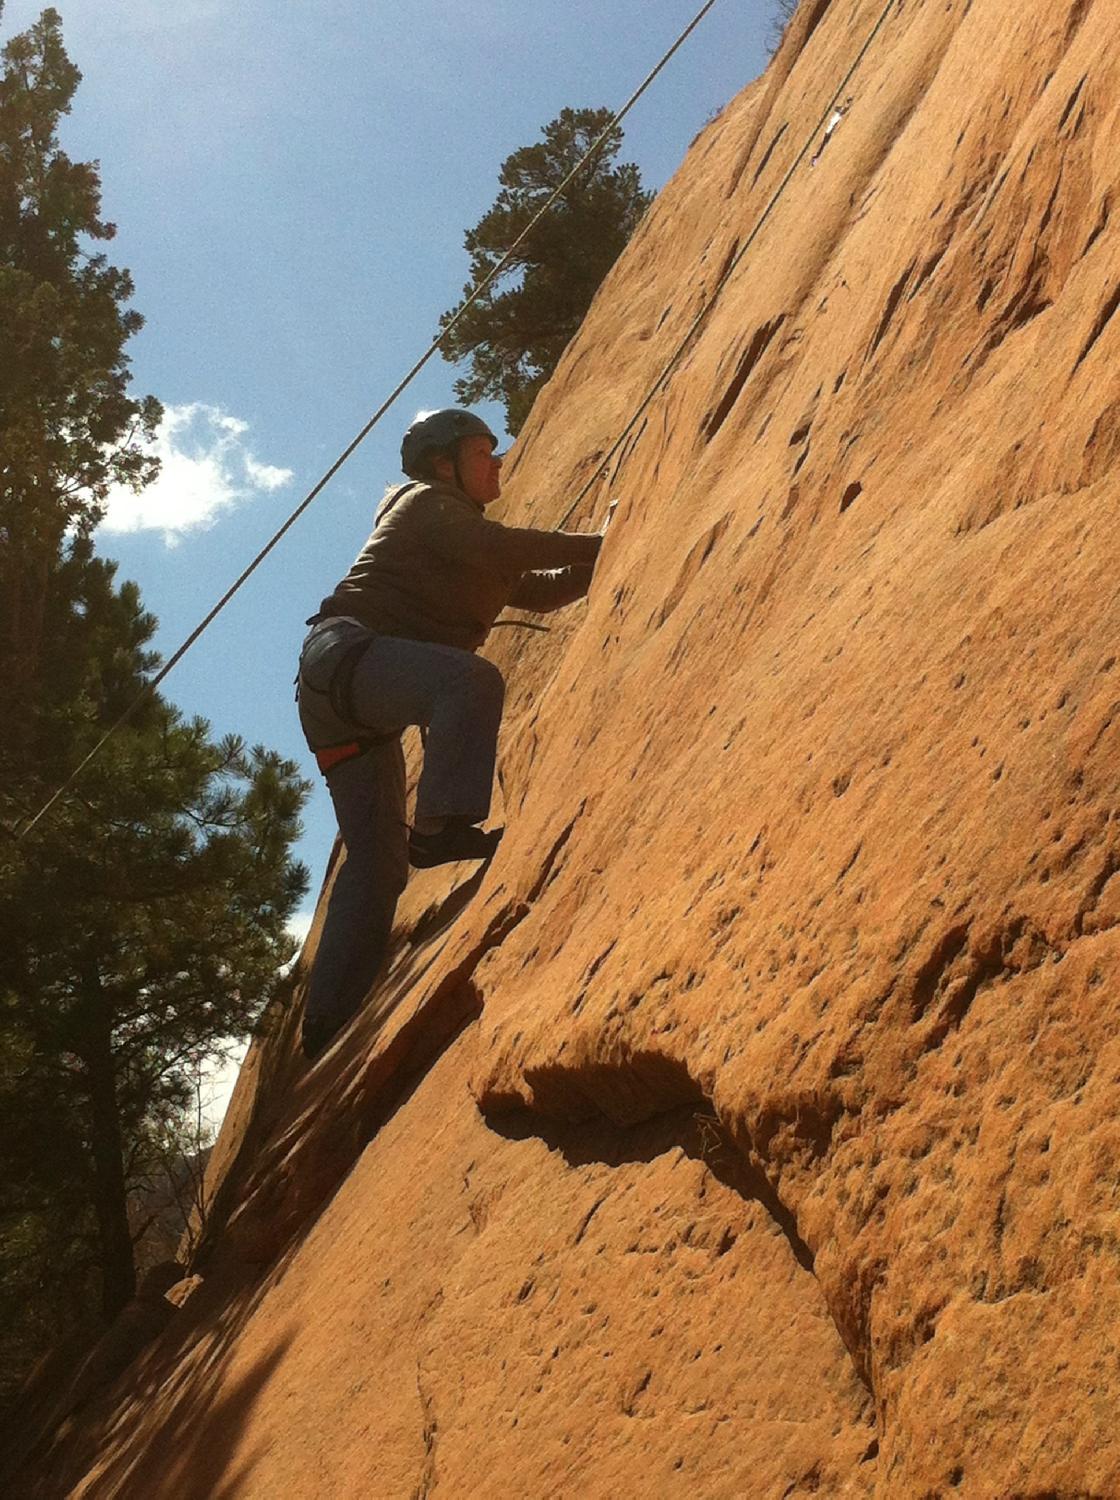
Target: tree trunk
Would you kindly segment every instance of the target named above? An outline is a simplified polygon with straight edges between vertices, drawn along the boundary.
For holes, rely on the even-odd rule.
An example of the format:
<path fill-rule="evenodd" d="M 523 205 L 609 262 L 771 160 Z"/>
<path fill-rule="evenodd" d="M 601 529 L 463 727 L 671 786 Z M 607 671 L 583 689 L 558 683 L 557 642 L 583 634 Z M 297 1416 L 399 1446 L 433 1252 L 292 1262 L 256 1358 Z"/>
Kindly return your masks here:
<path fill-rule="evenodd" d="M 85 1067 L 91 1111 L 90 1143 L 94 1169 L 94 1205 L 98 1224 L 102 1287 L 102 1310 L 107 1319 L 115 1316 L 135 1293 L 136 1276 L 128 1214 L 123 1158 L 123 1145 L 116 1090 L 109 1007 L 96 966 L 91 966 L 86 975 L 86 1000 L 81 1053 Z"/>
<path fill-rule="evenodd" d="M 21 776 L 26 776 L 34 715 L 28 705 L 38 704 L 40 697 L 37 681 L 47 584 L 43 561 L 8 540 L 0 543 L 4 551 L 0 555 L 0 723 L 4 724 L 5 750 Z"/>

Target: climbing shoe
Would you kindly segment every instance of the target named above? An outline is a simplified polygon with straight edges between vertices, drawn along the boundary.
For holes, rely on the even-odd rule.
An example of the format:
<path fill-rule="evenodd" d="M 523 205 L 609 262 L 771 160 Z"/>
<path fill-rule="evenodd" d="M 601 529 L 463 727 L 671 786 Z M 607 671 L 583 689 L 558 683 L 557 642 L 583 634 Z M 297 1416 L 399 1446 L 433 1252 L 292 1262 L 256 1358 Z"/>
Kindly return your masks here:
<path fill-rule="evenodd" d="M 485 831 L 461 818 L 449 818 L 441 831 L 434 834 L 423 834 L 413 831 L 409 840 L 409 862 L 415 868 L 428 868 L 452 862 L 471 860 L 486 860 L 492 857 L 502 836 L 503 829 Z"/>

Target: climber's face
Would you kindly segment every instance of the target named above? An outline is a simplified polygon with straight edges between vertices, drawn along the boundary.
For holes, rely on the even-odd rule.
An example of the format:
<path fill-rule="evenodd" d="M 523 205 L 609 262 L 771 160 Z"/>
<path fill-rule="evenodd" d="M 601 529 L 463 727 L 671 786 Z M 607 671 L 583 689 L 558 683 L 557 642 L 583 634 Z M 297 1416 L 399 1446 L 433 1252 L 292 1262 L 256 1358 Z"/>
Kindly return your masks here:
<path fill-rule="evenodd" d="M 459 441 L 456 456 L 457 464 L 442 456 L 433 461 L 437 477 L 452 483 L 456 482 L 456 466 L 458 471 L 457 482 L 464 493 L 482 508 L 500 496 L 502 457 L 492 450 L 492 444 L 486 436 L 480 434 L 467 437 Z"/>

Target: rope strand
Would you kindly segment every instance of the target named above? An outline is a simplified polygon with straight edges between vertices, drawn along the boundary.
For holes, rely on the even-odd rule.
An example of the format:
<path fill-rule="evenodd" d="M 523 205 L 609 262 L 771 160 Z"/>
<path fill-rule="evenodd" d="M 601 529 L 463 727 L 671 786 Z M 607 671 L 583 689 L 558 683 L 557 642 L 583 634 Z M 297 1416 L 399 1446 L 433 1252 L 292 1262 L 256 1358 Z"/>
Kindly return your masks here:
<path fill-rule="evenodd" d="M 757 239 L 819 134 L 825 127 L 840 100 L 899 0 L 887 0 L 887 3 L 853 63 L 797 156 L 748 237 L 721 278 L 710 300 L 691 323 L 670 359 L 658 375 L 613 446 L 602 460 L 559 522 L 559 530 L 563 528 L 607 469 L 651 404 L 672 375 L 689 344 L 716 304 L 723 288 Z"/>

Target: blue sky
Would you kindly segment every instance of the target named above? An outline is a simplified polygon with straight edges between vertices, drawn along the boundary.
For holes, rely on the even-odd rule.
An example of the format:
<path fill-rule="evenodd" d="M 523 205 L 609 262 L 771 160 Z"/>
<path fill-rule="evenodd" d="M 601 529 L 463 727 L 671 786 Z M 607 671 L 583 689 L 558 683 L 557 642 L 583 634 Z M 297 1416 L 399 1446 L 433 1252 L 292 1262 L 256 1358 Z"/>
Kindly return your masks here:
<path fill-rule="evenodd" d="M 468 270 L 461 237 L 493 201 L 500 162 L 566 106 L 619 106 L 699 7 L 700 0 L 575 0 L 545 5 L 518 0 L 282 0 L 58 0 L 68 52 L 84 74 L 62 142 L 74 158 L 100 160 L 105 215 L 119 226 L 110 257 L 132 270 L 146 327 L 131 343 L 135 391 L 156 394 L 170 413 L 160 443 L 166 473 L 157 490 L 116 508 L 97 538 L 161 621 L 157 646 L 172 651 L 359 428 L 434 335 L 440 313 L 457 302 Z M 285 752 L 312 770 L 295 718 L 291 683 L 305 620 L 358 552 L 385 484 L 398 478 L 399 434 L 415 410 L 451 403 L 454 370 L 436 359 L 164 685 L 182 710 Z M 702 124 L 763 69 L 773 0 L 721 0 L 627 120 L 623 158 L 638 162 L 648 187 L 664 185 Z M 313 871 L 309 909 L 334 835 L 329 800 L 317 782 L 298 852 Z M 42 5 L 8 0 L 0 24 L 3 39 L 33 22 Z"/>

